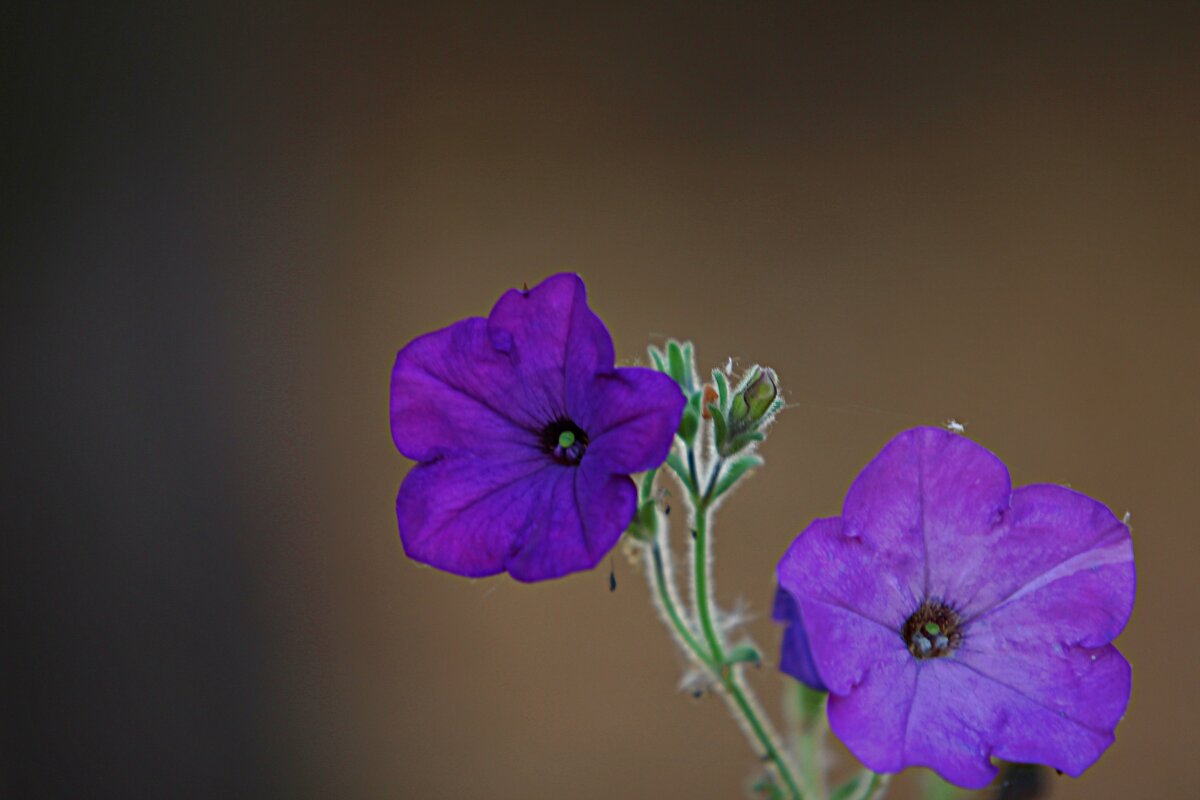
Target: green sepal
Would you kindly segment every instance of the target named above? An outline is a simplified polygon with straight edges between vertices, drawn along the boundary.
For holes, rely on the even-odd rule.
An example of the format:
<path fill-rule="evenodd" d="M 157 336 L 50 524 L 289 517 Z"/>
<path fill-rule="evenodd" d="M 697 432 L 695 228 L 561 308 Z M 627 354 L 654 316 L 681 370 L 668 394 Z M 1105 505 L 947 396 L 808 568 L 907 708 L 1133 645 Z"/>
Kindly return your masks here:
<path fill-rule="evenodd" d="M 761 466 L 764 462 L 760 456 L 750 455 L 738 459 L 731 464 L 719 480 L 713 492 L 713 498 L 719 497 L 727 491 L 750 470 Z"/>
<path fill-rule="evenodd" d="M 743 663 L 750 663 L 757 664 L 761 663 L 762 658 L 760 652 L 750 644 L 743 644 L 735 647 L 726 655 L 726 661 L 728 664 Z"/>
<path fill-rule="evenodd" d="M 715 405 L 711 403 L 707 405 L 707 409 L 710 415 L 714 426 L 715 442 L 716 448 L 720 451 L 728 437 L 728 428 L 723 414 L 720 409 Z"/>

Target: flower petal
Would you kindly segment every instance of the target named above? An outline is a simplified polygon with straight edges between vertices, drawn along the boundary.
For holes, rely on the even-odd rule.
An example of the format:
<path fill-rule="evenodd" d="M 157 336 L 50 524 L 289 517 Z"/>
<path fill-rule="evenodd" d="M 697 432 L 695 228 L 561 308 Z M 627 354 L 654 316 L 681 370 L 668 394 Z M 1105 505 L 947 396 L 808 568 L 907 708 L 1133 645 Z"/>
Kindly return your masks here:
<path fill-rule="evenodd" d="M 1011 508 L 1005 512 L 1003 523 L 987 535 L 987 541 L 976 541 L 973 546 L 982 553 L 972 561 L 983 561 L 965 572 L 954 594 L 958 609 L 971 619 L 1000 604 L 1014 601 L 1051 583 L 1073 575 L 1095 572 L 1109 564 L 1120 564 L 1121 580 L 1104 589 L 1093 582 L 1086 582 L 1087 591 L 1105 599 L 1102 613 L 1111 619 L 1097 621 L 1095 644 L 1103 644 L 1116 636 L 1132 611 L 1134 579 L 1129 529 L 1102 503 L 1061 486 L 1037 484 L 1020 488 L 1012 494 Z M 1072 613 L 1085 614 L 1082 600 L 1069 604 Z M 1087 616 L 1078 618 L 1091 624 L 1095 617 Z M 1002 571 L 990 567 L 996 563 L 1004 564 Z"/>
<path fill-rule="evenodd" d="M 906 650 L 902 646 L 887 649 L 849 694 L 830 694 L 827 711 L 831 730 L 863 764 L 877 772 L 896 772 L 907 766 L 903 745 L 910 715 L 913 710 L 919 668 Z"/>
<path fill-rule="evenodd" d="M 391 377 L 390 412 L 393 438 L 399 450 L 408 457 L 422 462 L 457 453 L 489 454 L 514 445 L 536 447 L 536 431 L 543 423 L 519 405 L 509 402 L 516 391 L 516 376 L 506 354 L 495 351 L 488 338 L 485 319 L 471 318 L 415 339 L 398 353 Z"/>
<path fill-rule="evenodd" d="M 586 458 L 604 462 L 611 472 L 625 474 L 656 468 L 666 460 L 686 402 L 677 384 L 667 375 L 646 368 L 622 368 L 594 376 L 587 393 L 577 406 L 572 406 L 571 413 L 579 425 L 588 432 L 591 440 Z"/>
<path fill-rule="evenodd" d="M 978 544 L 962 537 L 985 534 L 995 525 L 1011 494 L 1011 482 L 1003 463 L 984 448 L 963 437 L 938 428 L 926 427 L 909 430 L 895 437 L 861 473 L 848 492 L 843 510 L 847 536 L 860 536 L 873 542 L 884 561 L 875 568 L 903 578 L 914 598 L 941 597 L 952 592 L 964 559 L 979 553 Z"/>
<path fill-rule="evenodd" d="M 611 370 L 614 365 L 613 344 L 607 328 L 586 304 L 586 287 L 578 275 L 564 273 L 550 277 L 529 291 L 509 290 L 497 301 L 487 320 L 489 338 L 496 349 L 507 354 L 519 378 L 522 404 L 542 413 L 544 424 L 568 413 L 597 372 Z"/>
<path fill-rule="evenodd" d="M 559 577 L 568 573 L 594 568 L 614 546 L 632 519 L 636 509 L 637 491 L 631 479 L 582 465 L 577 468 L 560 469 L 555 476 L 552 490 L 539 511 L 546 517 L 532 519 L 527 525 L 519 544 L 505 563 L 505 567 L 515 579 L 529 582 Z"/>
<path fill-rule="evenodd" d="M 1111 730 L 1094 730 L 1032 699 L 1020 689 L 995 680 L 954 659 L 939 659 L 924 663 L 904 744 L 906 764 L 932 767 L 950 782 L 969 788 L 981 788 L 993 779 L 997 771 L 990 761 L 991 756 L 1018 762 L 1045 763 L 1077 777 L 1113 742 Z"/>
<path fill-rule="evenodd" d="M 785 589 L 778 587 L 776 593 L 772 617 L 776 621 L 786 624 L 781 650 L 779 669 L 814 689 L 821 691 L 828 691 L 815 666 L 803 621 L 795 602 Z"/>
<path fill-rule="evenodd" d="M 1048 568 L 1000 603 L 967 622 L 963 644 L 956 658 L 980 673 L 1015 688 L 1032 700 L 1081 725 L 1105 732 L 1114 729 L 1124 713 L 1130 696 L 1129 666 L 1109 642 L 1121 632 L 1132 610 L 1135 582 L 1132 546 L 1124 524 L 1103 535 L 1099 544 Z M 1054 494 L 1074 494 L 1062 488 Z M 1016 508 L 1027 506 L 1023 497 Z M 1046 494 L 1043 486 L 1035 494 Z"/>
<path fill-rule="evenodd" d="M 396 507 L 400 535 L 406 553 L 410 558 L 468 578 L 503 572 L 507 560 L 520 542 L 521 533 L 533 525 L 548 525 L 560 510 L 550 499 L 558 476 L 571 473 L 538 455 L 525 460 L 502 461 L 463 456 L 419 464 L 409 471 L 398 492 Z M 573 504 L 565 510 L 573 513 Z"/>
<path fill-rule="evenodd" d="M 854 610 L 831 603 L 799 597 L 797 606 L 804 623 L 813 662 L 819 675 L 831 694 L 842 695 L 858 691 L 859 686 L 867 680 L 873 671 L 895 665 L 898 653 L 911 660 L 900 633 L 863 616 Z"/>
<path fill-rule="evenodd" d="M 919 549 L 889 549 L 891 541 L 867 535 L 846 536 L 842 518 L 815 519 L 789 547 L 777 569 L 778 582 L 798 601 L 809 599 L 850 610 L 894 631 L 898 642 L 903 622 L 921 602 L 912 593 L 909 577 L 919 570 Z M 813 627 L 805 614 L 811 639 Z"/>

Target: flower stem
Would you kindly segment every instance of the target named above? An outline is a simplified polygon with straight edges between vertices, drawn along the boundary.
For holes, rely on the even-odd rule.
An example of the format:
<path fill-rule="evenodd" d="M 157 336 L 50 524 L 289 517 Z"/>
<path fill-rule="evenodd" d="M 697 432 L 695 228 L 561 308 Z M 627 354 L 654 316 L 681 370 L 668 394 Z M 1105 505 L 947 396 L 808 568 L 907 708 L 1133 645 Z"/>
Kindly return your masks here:
<path fill-rule="evenodd" d="M 653 561 L 654 581 L 660 605 L 680 641 L 694 656 L 710 669 L 712 669 L 711 659 L 680 614 L 674 597 L 668 583 L 662 552 L 659 544 L 656 540 L 650 547 Z"/>
<path fill-rule="evenodd" d="M 750 689 L 741 681 L 741 664 L 726 661 L 723 644 L 713 617 L 713 600 L 710 582 L 709 523 L 711 494 L 723 462 L 718 461 L 714 467 L 707 489 L 700 495 L 693 451 L 689 447 L 688 460 L 693 486 L 689 494 L 695 511 L 694 564 L 694 597 L 697 615 L 713 661 L 708 665 L 724 689 L 730 705 L 740 716 L 743 726 L 763 750 L 765 759 L 772 764 L 793 800 L 803 800 L 803 795 L 793 775 L 792 768 L 776 743 L 776 739 Z"/>
<path fill-rule="evenodd" d="M 694 551 L 695 600 L 701 627 L 715 663 L 719 665 L 724 664 L 724 651 L 712 615 L 711 591 L 708 583 L 709 573 L 709 563 L 707 542 L 708 536 L 708 511 L 707 504 L 694 497 L 697 506 Z"/>

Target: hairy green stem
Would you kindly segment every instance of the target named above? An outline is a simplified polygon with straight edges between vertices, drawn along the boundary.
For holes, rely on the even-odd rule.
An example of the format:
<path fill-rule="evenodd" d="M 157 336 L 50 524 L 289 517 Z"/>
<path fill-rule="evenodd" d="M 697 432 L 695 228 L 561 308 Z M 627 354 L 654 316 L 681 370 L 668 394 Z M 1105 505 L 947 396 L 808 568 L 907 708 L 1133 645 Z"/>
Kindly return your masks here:
<path fill-rule="evenodd" d="M 771 763 L 793 800 L 803 800 L 803 795 L 793 775 L 792 768 L 778 745 L 751 691 L 742 681 L 740 676 L 741 664 L 727 662 L 721 637 L 714 621 L 712 590 L 710 585 L 709 522 L 711 494 L 722 465 L 721 460 L 715 465 L 704 495 L 700 495 L 694 450 L 688 448 L 688 461 L 692 482 L 690 494 L 695 516 L 694 555 L 694 597 L 697 615 L 712 657 L 709 666 L 722 686 L 731 705 L 740 715 L 746 729 L 763 749 L 765 759 Z"/>
<path fill-rule="evenodd" d="M 700 661 L 710 669 L 714 668 L 711 659 L 680 614 L 669 586 L 662 554 L 659 543 L 655 541 L 649 548 L 652 554 L 655 586 L 661 606 L 682 644 Z"/>

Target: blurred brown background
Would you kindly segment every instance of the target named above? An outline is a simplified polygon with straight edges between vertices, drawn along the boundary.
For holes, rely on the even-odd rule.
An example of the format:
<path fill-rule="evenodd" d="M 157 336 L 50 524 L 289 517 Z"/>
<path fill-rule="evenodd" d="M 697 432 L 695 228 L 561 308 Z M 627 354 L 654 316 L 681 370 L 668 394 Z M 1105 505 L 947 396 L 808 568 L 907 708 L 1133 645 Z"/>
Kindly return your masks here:
<path fill-rule="evenodd" d="M 408 466 L 389 440 L 386 397 L 393 353 L 413 336 L 487 310 L 503 290 L 567 268 L 581 272 L 626 364 L 667 335 L 693 338 L 704 364 L 765 362 L 779 370 L 792 403 L 763 450 L 770 464 L 724 508 L 717 526 L 717 596 L 750 604 L 756 641 L 773 654 L 780 632 L 768 621 L 774 563 L 811 517 L 835 513 L 855 472 L 899 429 L 953 417 L 1009 463 L 1017 482 L 1063 481 L 1133 515 L 1140 581 L 1137 609 L 1120 645 L 1134 666 L 1134 697 L 1113 749 L 1080 780 L 1052 779 L 1055 798 L 1191 797 L 1200 783 L 1197 664 L 1200 335 L 1200 15 L 1195 4 L 1096 3 L 1075 7 L 797 9 L 669 4 L 652 11 L 612 6 L 440 5 L 378 13 L 304 3 L 84 11 L 30 4 L 7 21 L 4 275 L 4 567 L 0 791 L 5 797 L 738 798 L 754 757 L 716 700 L 694 702 L 676 691 L 681 662 L 649 608 L 643 577 L 618 554 L 611 594 L 607 568 L 540 585 L 458 579 L 407 562 L 395 531 L 393 495 Z M 773 712 L 782 682 L 770 666 L 755 682 Z"/>

